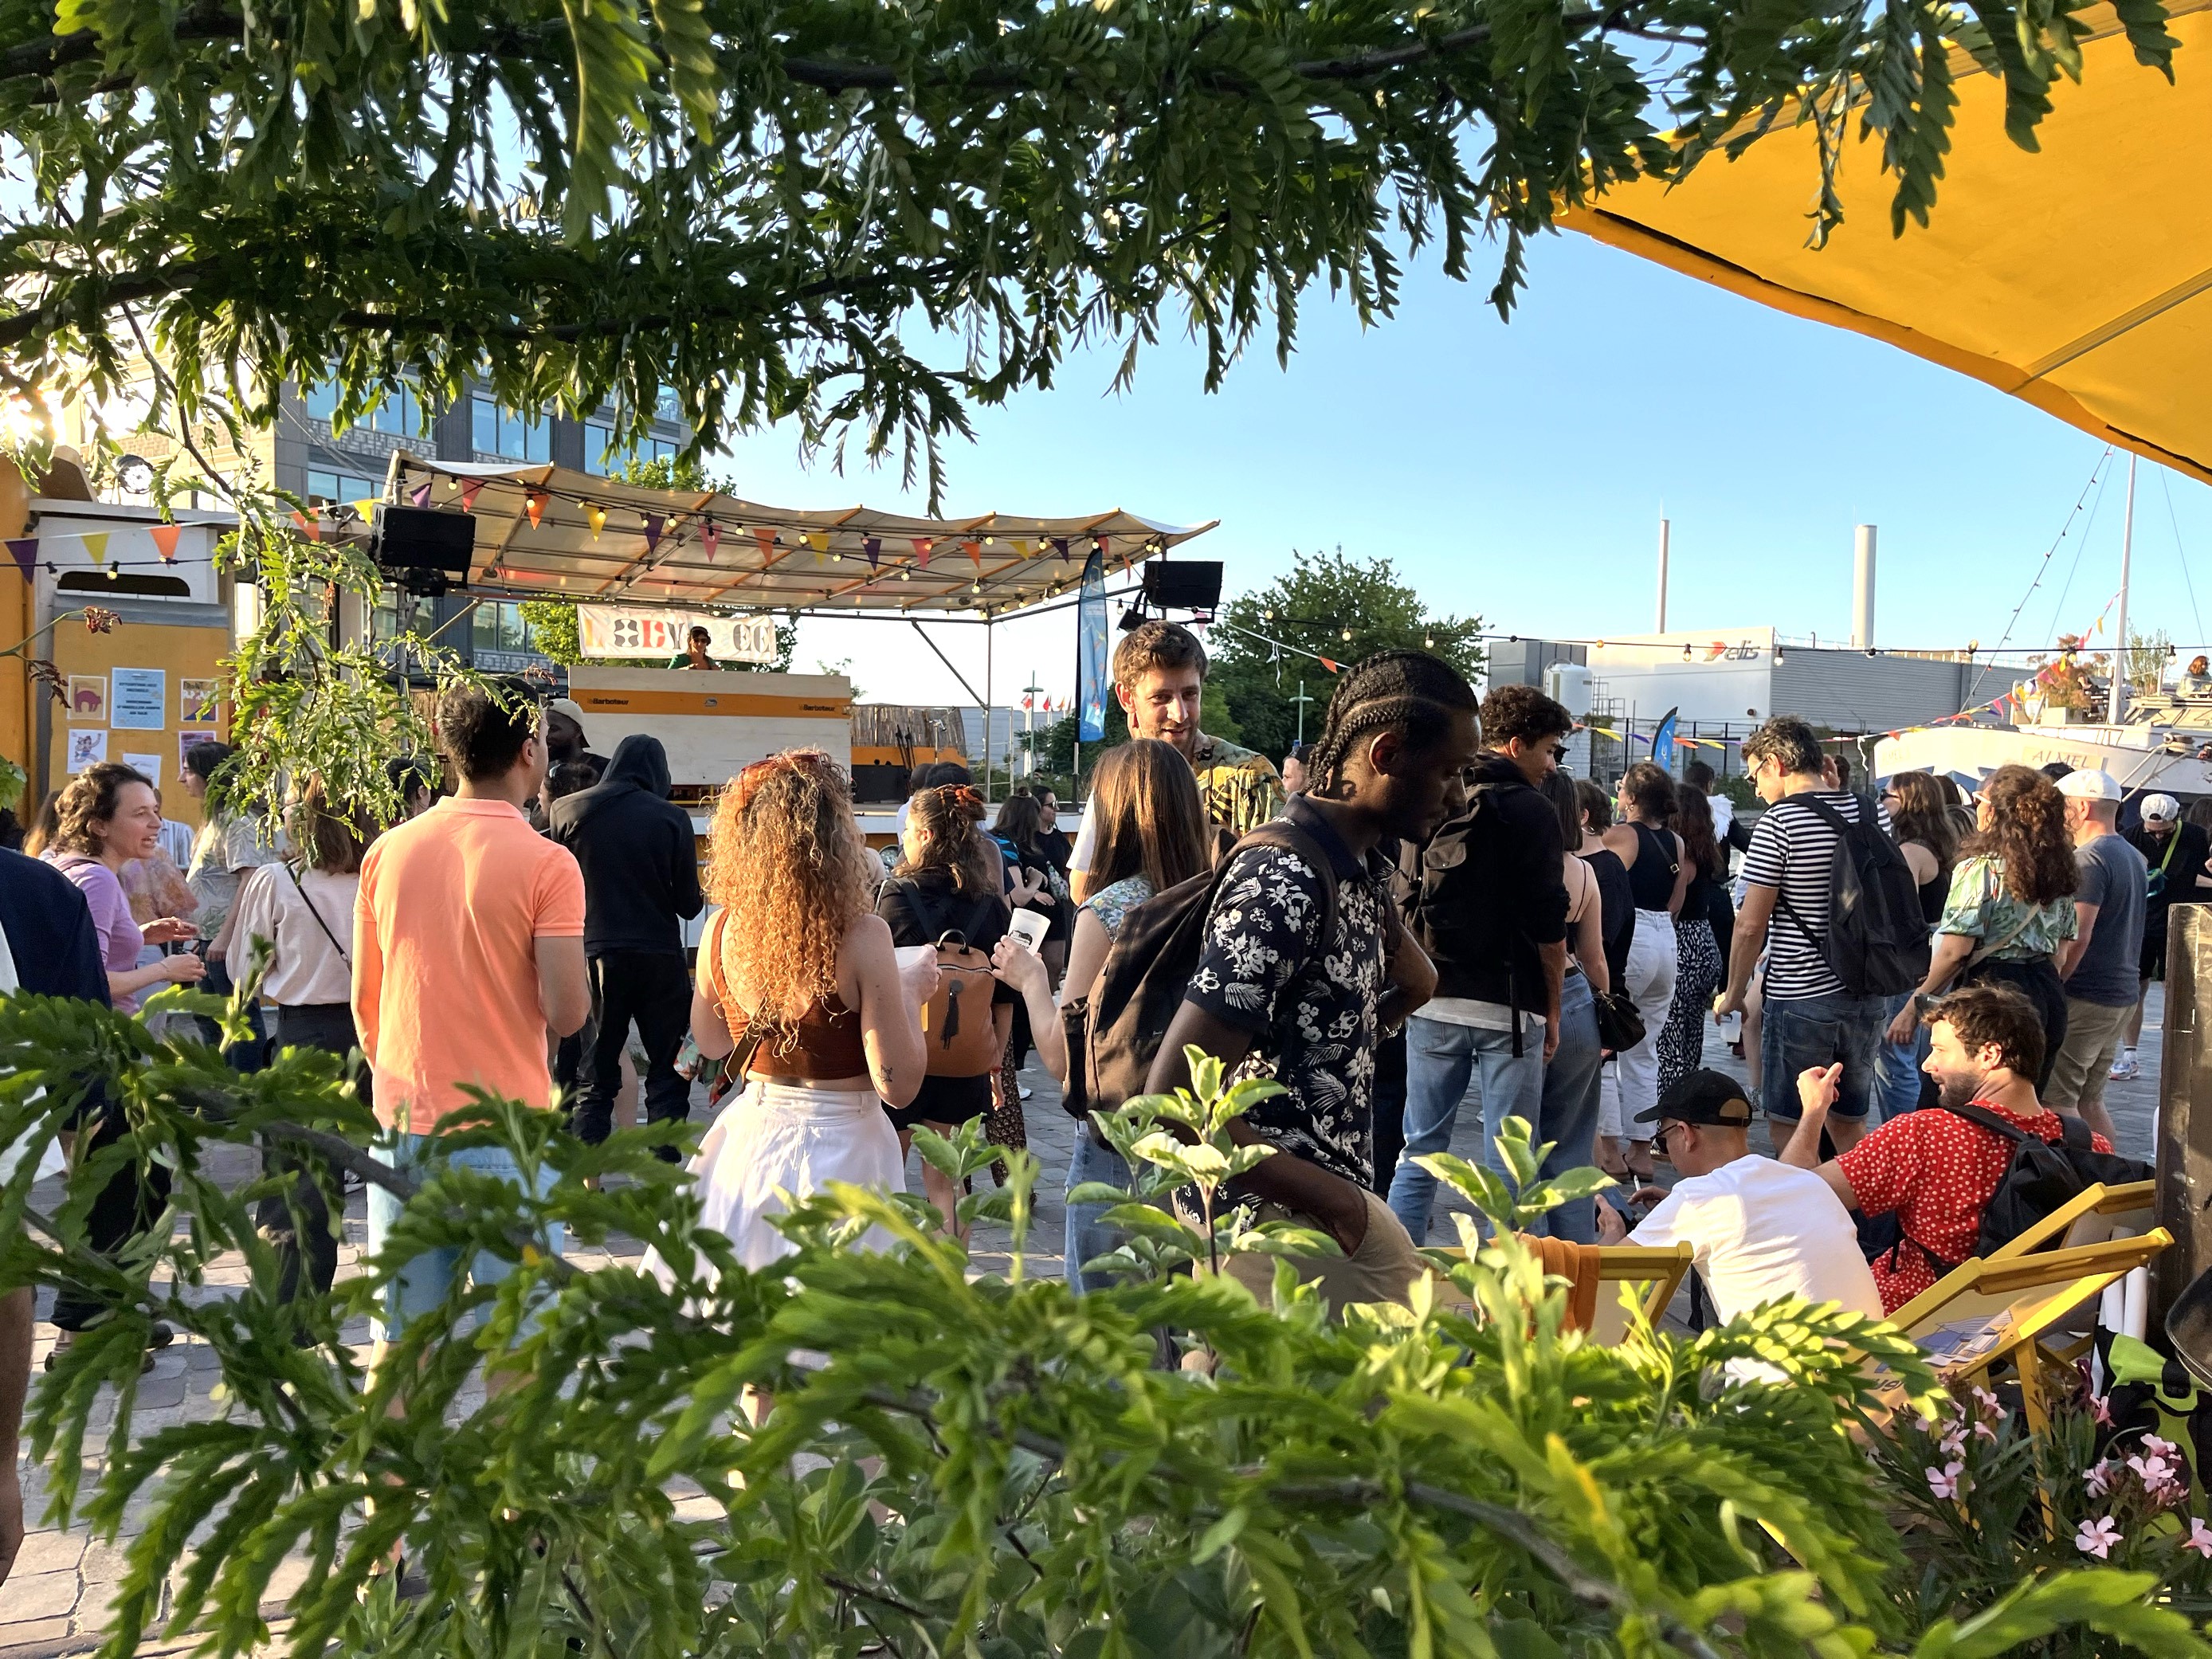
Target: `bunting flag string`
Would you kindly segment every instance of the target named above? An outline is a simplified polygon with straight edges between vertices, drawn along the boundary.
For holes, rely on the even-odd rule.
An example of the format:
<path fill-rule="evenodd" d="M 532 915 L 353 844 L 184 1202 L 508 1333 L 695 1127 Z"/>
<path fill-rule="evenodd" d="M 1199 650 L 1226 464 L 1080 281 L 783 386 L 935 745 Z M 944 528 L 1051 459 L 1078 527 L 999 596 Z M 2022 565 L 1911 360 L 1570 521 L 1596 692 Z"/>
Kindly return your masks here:
<path fill-rule="evenodd" d="M 665 519 L 661 514 L 648 513 L 644 515 L 643 531 L 648 556 L 655 552 L 663 536 L 665 526 Z"/>
<path fill-rule="evenodd" d="M 763 562 L 774 561 L 776 542 L 776 532 L 773 528 L 756 527 L 751 532 Z"/>
<path fill-rule="evenodd" d="M 963 549 L 968 555 L 977 569 L 980 570 L 981 560 L 981 546 L 979 541 L 971 538 L 963 540 L 961 544 Z"/>
<path fill-rule="evenodd" d="M 878 568 L 881 543 L 879 538 L 867 537 L 863 539 L 863 549 L 872 573 Z"/>
<path fill-rule="evenodd" d="M 605 527 L 607 518 L 607 509 L 595 503 L 586 503 L 585 514 L 593 540 L 597 541 Z"/>
<path fill-rule="evenodd" d="M 933 539 L 927 538 L 912 538 L 911 544 L 916 556 L 917 568 L 927 568 L 933 545 Z"/>
<path fill-rule="evenodd" d="M 706 558 L 710 562 L 715 558 L 721 533 L 720 526 L 710 518 L 704 521 L 701 534 L 702 544 Z"/>
<path fill-rule="evenodd" d="M 432 488 L 430 481 L 426 480 L 410 495 L 410 502 L 415 507 L 424 508 L 428 507 Z"/>
<path fill-rule="evenodd" d="M 533 488 L 526 492 L 525 501 L 526 514 L 532 529 L 540 527 L 544 513 L 550 499 L 546 492 L 540 489 Z"/>
<path fill-rule="evenodd" d="M 483 486 L 481 480 L 471 479 L 463 483 L 460 492 L 460 504 L 464 513 L 472 512 L 475 501 Z"/>
<path fill-rule="evenodd" d="M 9 538 L 6 544 L 9 552 L 15 559 L 26 580 L 31 580 L 35 572 L 39 540 L 36 537 Z"/>
<path fill-rule="evenodd" d="M 174 561 L 179 539 L 181 526 L 174 524 L 165 524 L 151 527 L 149 534 L 163 562 L 171 563 Z"/>

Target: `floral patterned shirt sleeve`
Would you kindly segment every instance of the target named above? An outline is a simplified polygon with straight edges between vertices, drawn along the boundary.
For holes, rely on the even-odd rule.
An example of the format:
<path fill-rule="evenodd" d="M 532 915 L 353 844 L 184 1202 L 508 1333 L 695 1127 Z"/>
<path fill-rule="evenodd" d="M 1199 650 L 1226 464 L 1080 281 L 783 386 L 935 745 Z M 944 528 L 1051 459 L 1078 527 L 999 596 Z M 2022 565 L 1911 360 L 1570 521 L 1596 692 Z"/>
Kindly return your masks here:
<path fill-rule="evenodd" d="M 1280 997 L 1315 952 L 1321 919 L 1322 878 L 1296 854 L 1279 848 L 1257 848 L 1237 854 L 1222 884 L 1209 916 L 1205 944 L 1186 999 L 1239 1029 L 1256 1033 L 1272 1028 L 1279 1017 Z"/>

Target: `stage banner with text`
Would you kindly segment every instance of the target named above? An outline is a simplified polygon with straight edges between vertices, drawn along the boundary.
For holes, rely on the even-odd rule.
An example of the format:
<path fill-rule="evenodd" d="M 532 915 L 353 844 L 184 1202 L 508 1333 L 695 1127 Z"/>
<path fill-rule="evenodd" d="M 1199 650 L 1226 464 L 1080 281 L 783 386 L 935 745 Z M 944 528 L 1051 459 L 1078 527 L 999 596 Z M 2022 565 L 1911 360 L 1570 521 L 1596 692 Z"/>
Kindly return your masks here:
<path fill-rule="evenodd" d="M 1078 613 L 1077 706 L 1079 710 L 1079 741 L 1103 741 L 1105 729 L 1105 699 L 1111 694 L 1108 616 L 1102 558 L 1094 550 L 1087 560 L 1081 581 Z"/>
<path fill-rule="evenodd" d="M 777 660 L 778 649 L 773 617 L 766 616 L 724 617 L 675 611 L 586 604 L 577 606 L 580 653 L 591 659 L 671 658 L 684 653 L 691 628 L 704 627 L 710 635 L 709 654 L 717 660 L 770 665 Z"/>

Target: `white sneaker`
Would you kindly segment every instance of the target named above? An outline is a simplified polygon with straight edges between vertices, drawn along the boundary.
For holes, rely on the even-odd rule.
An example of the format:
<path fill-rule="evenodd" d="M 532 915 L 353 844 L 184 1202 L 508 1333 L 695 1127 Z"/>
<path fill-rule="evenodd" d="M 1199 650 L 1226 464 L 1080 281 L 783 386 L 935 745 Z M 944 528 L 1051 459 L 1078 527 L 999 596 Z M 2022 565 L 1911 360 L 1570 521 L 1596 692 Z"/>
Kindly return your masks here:
<path fill-rule="evenodd" d="M 2140 1068 L 2134 1049 L 2124 1049 L 2108 1071 L 2108 1079 L 2115 1081 L 2135 1080 L 2140 1077 Z"/>
<path fill-rule="evenodd" d="M 1032 1098 L 1034 1095 L 1034 1090 L 1030 1085 L 1018 1085 L 1019 1099 L 1025 1100 Z"/>

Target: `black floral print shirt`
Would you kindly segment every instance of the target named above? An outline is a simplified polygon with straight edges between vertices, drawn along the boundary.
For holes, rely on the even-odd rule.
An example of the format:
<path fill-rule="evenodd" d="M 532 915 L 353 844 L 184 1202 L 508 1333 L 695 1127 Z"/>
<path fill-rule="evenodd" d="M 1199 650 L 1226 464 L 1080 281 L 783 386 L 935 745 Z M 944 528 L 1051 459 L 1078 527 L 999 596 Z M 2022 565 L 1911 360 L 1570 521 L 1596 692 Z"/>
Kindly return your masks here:
<path fill-rule="evenodd" d="M 1206 944 L 1186 999 L 1255 1036 L 1252 1049 L 1233 1076 L 1270 1076 L 1289 1091 L 1261 1103 L 1245 1120 L 1267 1142 L 1364 1187 L 1372 1176 L 1372 1097 L 1377 1034 L 1376 1006 L 1385 985 L 1389 862 L 1377 852 L 1364 864 L 1352 854 L 1326 820 L 1301 797 L 1291 797 L 1282 812 L 1329 854 L 1338 880 L 1337 911 L 1328 939 L 1318 939 L 1325 906 L 1324 876 L 1293 851 L 1269 847 L 1249 848 L 1233 857 L 1207 920 Z"/>

